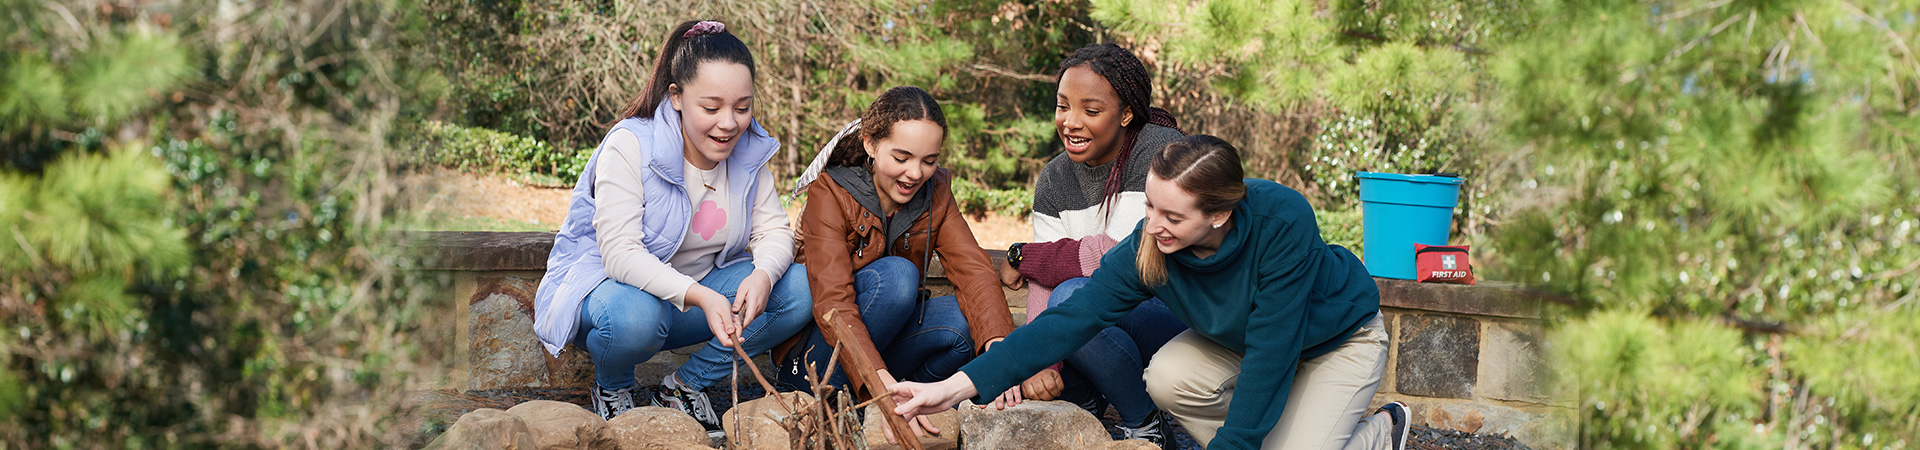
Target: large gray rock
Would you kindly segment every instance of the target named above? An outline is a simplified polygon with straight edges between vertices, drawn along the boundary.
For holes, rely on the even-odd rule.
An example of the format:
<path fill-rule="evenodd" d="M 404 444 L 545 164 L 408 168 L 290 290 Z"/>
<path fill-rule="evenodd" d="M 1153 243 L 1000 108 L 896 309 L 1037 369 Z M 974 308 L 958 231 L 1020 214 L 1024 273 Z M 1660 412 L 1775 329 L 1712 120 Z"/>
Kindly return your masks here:
<path fill-rule="evenodd" d="M 621 450 L 693 450 L 710 449 L 710 439 L 705 430 L 694 418 L 675 409 L 649 406 L 632 409 L 607 423 L 608 432 Z"/>
<path fill-rule="evenodd" d="M 533 329 L 532 283 L 515 277 L 480 280 L 482 285 L 469 306 L 469 362 L 471 366 L 467 390 L 547 386 L 550 377 L 547 357 Z"/>
<path fill-rule="evenodd" d="M 427 449 L 438 450 L 494 449 L 501 450 L 536 450 L 536 444 L 530 428 L 521 418 L 501 410 L 488 408 L 473 411 L 464 415 L 442 434 L 426 446 Z"/>
<path fill-rule="evenodd" d="M 787 450 L 791 444 L 789 435 L 781 422 L 791 415 L 773 395 L 743 402 L 722 415 L 722 425 L 729 439 L 734 439 L 743 444 L 745 449 L 764 450 Z M 812 396 L 801 392 L 778 393 L 786 405 L 798 408 L 813 402 Z"/>
<path fill-rule="evenodd" d="M 969 450 L 1006 450 L 1021 449 L 1044 450 L 1069 450 L 1106 447 L 1113 440 L 1096 417 L 1067 401 L 1030 401 L 1004 410 L 997 410 L 991 407 L 967 412 L 961 418 L 962 448 Z"/>
<path fill-rule="evenodd" d="M 533 400 L 510 408 L 506 412 L 522 419 L 531 430 L 535 441 L 541 450 L 614 450 L 618 447 L 608 431 L 606 422 L 598 415 L 575 404 L 548 400 Z"/>
<path fill-rule="evenodd" d="M 964 413 L 959 410 L 949 410 L 928 416 L 932 421 L 934 428 L 939 429 L 942 433 L 919 437 L 919 441 L 925 450 L 949 450 L 958 448 L 961 432 L 961 417 Z M 864 410 L 863 436 L 871 450 L 888 450 L 901 448 L 899 444 L 887 442 L 885 435 L 886 423 L 880 415 L 880 408 L 876 405 L 870 405 Z M 962 408 L 973 409 L 969 405 Z"/>

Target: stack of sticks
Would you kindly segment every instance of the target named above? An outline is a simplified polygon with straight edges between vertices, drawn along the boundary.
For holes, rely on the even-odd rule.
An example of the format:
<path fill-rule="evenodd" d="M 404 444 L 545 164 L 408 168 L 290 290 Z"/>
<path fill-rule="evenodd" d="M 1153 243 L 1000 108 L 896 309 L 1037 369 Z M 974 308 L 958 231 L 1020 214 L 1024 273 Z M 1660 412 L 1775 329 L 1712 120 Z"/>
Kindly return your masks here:
<path fill-rule="evenodd" d="M 847 373 L 862 378 L 871 399 L 855 404 L 851 394 L 828 383 L 828 377 L 840 361 L 841 349 L 846 347 L 851 330 L 829 313 L 823 326 L 835 326 L 848 332 L 834 333 L 842 343 L 835 346 L 826 367 L 820 369 L 810 362 L 804 370 L 814 401 L 799 398 L 798 404 L 789 404 L 786 398 L 781 397 L 743 350 L 735 346 L 736 357 L 733 375 L 733 409 L 735 429 L 728 437 L 727 448 L 736 450 L 750 448 L 749 436 L 741 428 L 738 398 L 740 361 L 744 360 L 749 371 L 769 396 L 773 396 L 787 414 L 781 423 L 789 438 L 789 448 L 799 450 L 867 450 L 868 446 L 863 433 L 861 418 L 865 407 L 878 403 L 882 410 L 880 415 L 895 433 L 903 450 L 923 450 L 904 418 L 891 412 L 895 406 L 877 371 L 878 365 L 857 351 L 849 353 Z"/>

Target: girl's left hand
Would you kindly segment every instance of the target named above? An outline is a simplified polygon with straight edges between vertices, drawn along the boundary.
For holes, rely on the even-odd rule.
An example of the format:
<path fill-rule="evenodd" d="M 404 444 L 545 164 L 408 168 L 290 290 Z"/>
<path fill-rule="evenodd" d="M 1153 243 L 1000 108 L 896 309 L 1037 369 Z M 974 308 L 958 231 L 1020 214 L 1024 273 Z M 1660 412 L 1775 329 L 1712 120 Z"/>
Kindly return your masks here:
<path fill-rule="evenodd" d="M 751 323 L 760 313 L 764 312 L 770 295 L 771 285 L 770 277 L 760 270 L 756 269 L 740 283 L 736 290 L 735 300 L 732 306 L 732 312 L 740 318 L 740 324 L 742 328 Z"/>
<path fill-rule="evenodd" d="M 1003 287 L 1013 290 L 1021 290 L 1025 288 L 1027 284 L 1026 278 L 1016 269 L 1009 264 L 1001 264 L 999 270 L 998 274 Z"/>

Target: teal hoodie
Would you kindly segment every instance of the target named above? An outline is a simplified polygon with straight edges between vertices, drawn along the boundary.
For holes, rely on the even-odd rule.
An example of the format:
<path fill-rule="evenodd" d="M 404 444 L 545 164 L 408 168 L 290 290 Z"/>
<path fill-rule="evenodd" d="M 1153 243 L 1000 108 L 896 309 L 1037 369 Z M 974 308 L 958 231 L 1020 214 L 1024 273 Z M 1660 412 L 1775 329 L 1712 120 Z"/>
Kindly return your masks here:
<path fill-rule="evenodd" d="M 974 402 L 983 403 L 1087 343 L 1099 331 L 1115 324 L 1141 302 L 1157 296 L 1194 332 L 1243 355 L 1240 377 L 1225 422 L 1208 449 L 1256 449 L 1281 416 L 1300 361 L 1330 353 L 1379 312 L 1379 296 L 1376 284 L 1352 251 L 1322 241 L 1310 204 L 1295 190 L 1267 180 L 1246 179 L 1247 197 L 1234 208 L 1231 227 L 1216 254 L 1203 259 L 1184 249 L 1167 256 L 1168 284 L 1149 288 L 1140 281 L 1134 256 L 1141 241 L 1140 227 L 1104 255 L 1090 282 L 1061 304 L 1051 308 L 964 367 L 979 393 Z"/>

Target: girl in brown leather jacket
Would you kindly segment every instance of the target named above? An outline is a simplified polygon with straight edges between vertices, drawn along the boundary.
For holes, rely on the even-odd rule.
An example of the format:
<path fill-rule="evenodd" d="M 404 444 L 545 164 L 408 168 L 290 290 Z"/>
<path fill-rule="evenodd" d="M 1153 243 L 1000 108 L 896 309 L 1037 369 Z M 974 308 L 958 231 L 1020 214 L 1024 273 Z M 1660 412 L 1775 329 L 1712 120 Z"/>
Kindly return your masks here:
<path fill-rule="evenodd" d="M 1013 330 L 1010 312 L 993 266 L 969 229 L 950 190 L 952 172 L 938 166 L 947 126 L 939 105 L 920 87 L 902 86 L 889 89 L 825 148 L 798 184 L 807 191 L 807 203 L 801 215 L 799 262 L 805 265 L 813 297 L 815 319 L 824 322 L 828 311 L 851 320 L 860 348 L 841 348 L 841 352 L 863 352 L 869 360 L 882 362 L 880 373 L 888 382 L 942 380 Z M 832 330 L 814 327 L 775 351 L 782 356 L 781 377 L 790 384 L 805 386 L 799 368 L 808 363 L 824 369 L 833 350 Z M 958 295 L 926 298 L 921 289 L 922 274 L 931 252 L 938 253 L 947 276 L 955 283 Z M 847 387 L 848 377 L 837 368 L 829 377 L 833 384 Z M 925 421 L 916 421 L 915 426 L 936 433 Z M 1017 387 L 1005 395 L 1019 395 Z"/>

